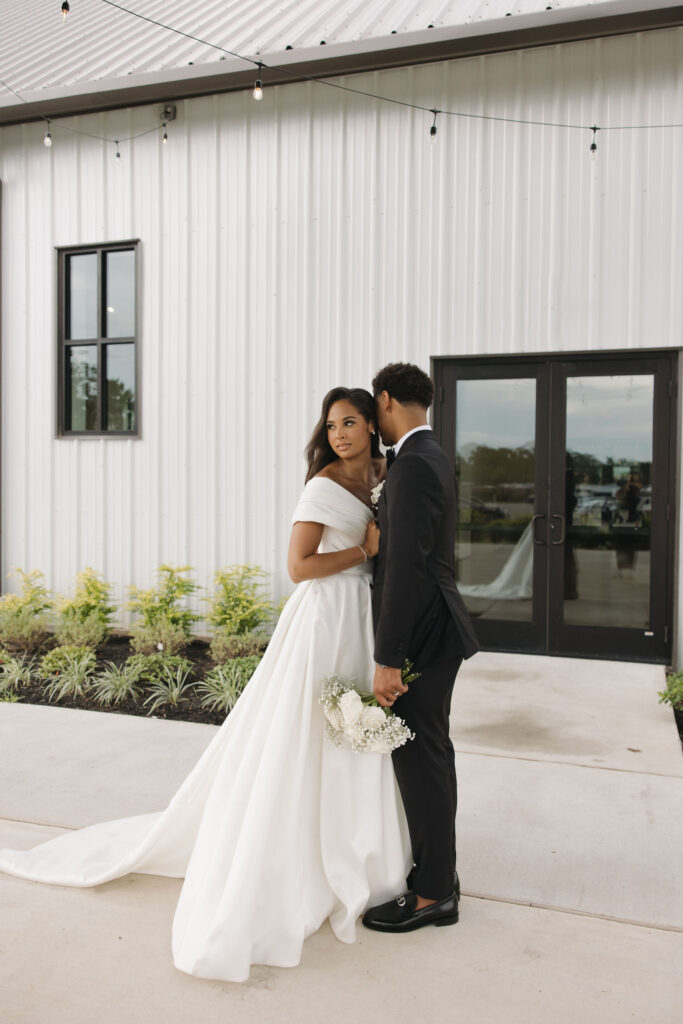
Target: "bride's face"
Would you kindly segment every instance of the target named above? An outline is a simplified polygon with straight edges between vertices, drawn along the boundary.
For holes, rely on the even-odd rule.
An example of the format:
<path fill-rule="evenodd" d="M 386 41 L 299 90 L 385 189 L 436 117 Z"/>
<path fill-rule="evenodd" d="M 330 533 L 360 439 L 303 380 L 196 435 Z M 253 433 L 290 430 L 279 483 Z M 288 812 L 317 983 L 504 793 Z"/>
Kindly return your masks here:
<path fill-rule="evenodd" d="M 327 435 L 329 443 L 334 453 L 340 458 L 345 459 L 369 453 L 371 440 L 372 426 L 352 404 L 345 400 L 339 400 L 330 407 L 327 420 Z"/>

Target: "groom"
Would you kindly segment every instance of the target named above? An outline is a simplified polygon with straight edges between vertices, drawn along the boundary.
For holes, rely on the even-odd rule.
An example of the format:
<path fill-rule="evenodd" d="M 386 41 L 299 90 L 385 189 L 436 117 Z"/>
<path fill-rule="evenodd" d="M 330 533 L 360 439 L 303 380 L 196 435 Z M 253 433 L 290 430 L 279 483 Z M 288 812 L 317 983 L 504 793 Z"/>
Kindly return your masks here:
<path fill-rule="evenodd" d="M 433 396 L 432 380 L 417 366 L 398 362 L 381 369 L 372 381 L 380 433 L 384 444 L 393 446 L 387 453 L 388 474 L 378 504 L 380 539 L 373 582 L 373 614 L 375 629 L 375 694 L 381 706 L 393 706 L 416 736 L 393 752 L 392 759 L 406 814 L 415 865 L 407 880 L 408 891 L 388 903 L 368 909 L 362 921 L 368 928 L 388 932 L 405 932 L 430 924 L 455 924 L 458 919 L 459 884 L 455 866 L 455 823 L 457 788 L 453 747 L 449 737 L 449 711 L 454 680 L 462 661 L 478 651 L 478 644 L 470 619 L 454 582 L 454 551 L 457 508 L 454 478 L 450 463 L 426 421 Z M 408 686 L 402 682 L 401 669 L 408 658 L 420 676 Z"/>

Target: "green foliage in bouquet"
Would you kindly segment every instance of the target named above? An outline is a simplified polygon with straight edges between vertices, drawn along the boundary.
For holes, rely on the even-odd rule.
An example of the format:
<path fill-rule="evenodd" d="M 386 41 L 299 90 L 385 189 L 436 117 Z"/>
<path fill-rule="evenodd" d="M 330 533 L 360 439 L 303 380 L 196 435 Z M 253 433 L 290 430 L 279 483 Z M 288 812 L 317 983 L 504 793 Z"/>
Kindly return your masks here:
<path fill-rule="evenodd" d="M 193 685 L 190 680 L 190 671 L 179 666 L 174 670 L 167 665 L 163 665 L 160 675 L 148 688 L 148 696 L 144 702 L 145 706 L 150 705 L 148 714 L 151 714 L 160 707 L 169 706 L 176 708 L 187 700 L 189 692 Z"/>
<path fill-rule="evenodd" d="M 73 699 L 84 695 L 91 685 L 97 666 L 95 653 L 91 648 L 74 645 L 64 645 L 53 649 L 41 659 L 39 673 L 47 681 L 45 692 L 49 700 Z"/>
<path fill-rule="evenodd" d="M 98 703 L 105 706 L 118 705 L 128 698 L 137 701 L 141 693 L 141 673 L 139 665 L 135 665 L 135 658 L 130 658 L 122 666 L 110 661 L 106 663 L 93 681 L 93 694 Z"/>
<path fill-rule="evenodd" d="M 207 618 L 216 635 L 220 633 L 227 636 L 248 634 L 270 621 L 275 610 L 272 602 L 264 594 L 264 584 L 261 582 L 268 574 L 257 565 L 234 565 L 214 573 L 215 590 L 212 595 L 204 599 L 209 605 L 209 612 Z"/>
<path fill-rule="evenodd" d="M 259 663 L 261 659 L 259 654 L 231 659 L 227 663 L 218 665 L 207 674 L 203 681 L 197 685 L 197 690 L 201 697 L 201 706 L 214 712 L 220 710 L 227 713 L 233 708 Z"/>
<path fill-rule="evenodd" d="M 256 656 L 260 658 L 268 644 L 268 635 L 260 632 L 244 634 L 225 634 L 221 632 L 214 636 L 210 645 L 210 651 L 213 662 L 217 665 L 222 665 L 234 659 L 242 659 Z"/>
<path fill-rule="evenodd" d="M 6 594 L 0 598 L 0 645 L 15 653 L 32 653 L 43 645 L 47 628 L 47 617 L 45 613 L 52 607 L 52 602 L 44 583 L 44 574 L 38 570 L 28 573 L 18 568 L 8 575 L 18 577 L 22 582 L 18 593 Z"/>
<path fill-rule="evenodd" d="M 667 685 L 665 690 L 658 692 L 659 699 L 659 703 L 667 703 L 677 710 L 683 710 L 683 672 L 670 674 L 667 678 Z"/>
<path fill-rule="evenodd" d="M 94 649 L 104 642 L 111 630 L 111 618 L 115 611 L 115 606 L 109 603 L 111 596 L 111 585 L 107 584 L 97 572 L 88 566 L 84 571 L 76 576 L 76 590 L 73 598 L 60 598 L 57 603 L 58 618 L 55 631 L 59 644 L 86 646 Z"/>
<path fill-rule="evenodd" d="M 158 570 L 158 583 L 146 591 L 133 586 L 129 590 L 130 598 L 126 607 L 140 617 L 131 632 L 131 642 L 134 650 L 141 654 L 149 654 L 156 650 L 162 650 L 169 655 L 178 654 L 191 642 L 193 624 L 201 618 L 181 603 L 198 589 L 198 585 L 183 574 L 190 572 L 192 567 L 163 565 Z"/>

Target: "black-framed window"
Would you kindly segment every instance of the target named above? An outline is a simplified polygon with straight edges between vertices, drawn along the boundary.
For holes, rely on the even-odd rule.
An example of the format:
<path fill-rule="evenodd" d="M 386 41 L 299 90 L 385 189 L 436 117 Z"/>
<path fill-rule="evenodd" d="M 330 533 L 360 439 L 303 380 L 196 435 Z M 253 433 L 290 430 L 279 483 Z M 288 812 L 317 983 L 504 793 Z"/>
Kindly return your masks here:
<path fill-rule="evenodd" d="M 58 249 L 59 327 L 59 360 L 58 432 L 60 436 L 139 436 L 138 273 L 138 242 L 130 241 Z"/>

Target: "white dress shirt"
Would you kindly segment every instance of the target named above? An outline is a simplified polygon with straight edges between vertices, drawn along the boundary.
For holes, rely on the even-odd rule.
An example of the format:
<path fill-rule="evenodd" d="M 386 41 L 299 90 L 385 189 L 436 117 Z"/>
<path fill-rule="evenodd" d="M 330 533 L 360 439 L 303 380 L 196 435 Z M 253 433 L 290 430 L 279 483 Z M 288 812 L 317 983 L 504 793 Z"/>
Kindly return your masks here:
<path fill-rule="evenodd" d="M 406 433 L 399 439 L 394 446 L 394 450 L 395 456 L 397 456 L 401 447 L 408 438 L 419 431 L 429 430 L 433 429 L 428 425 L 422 425 L 412 429 Z"/>

